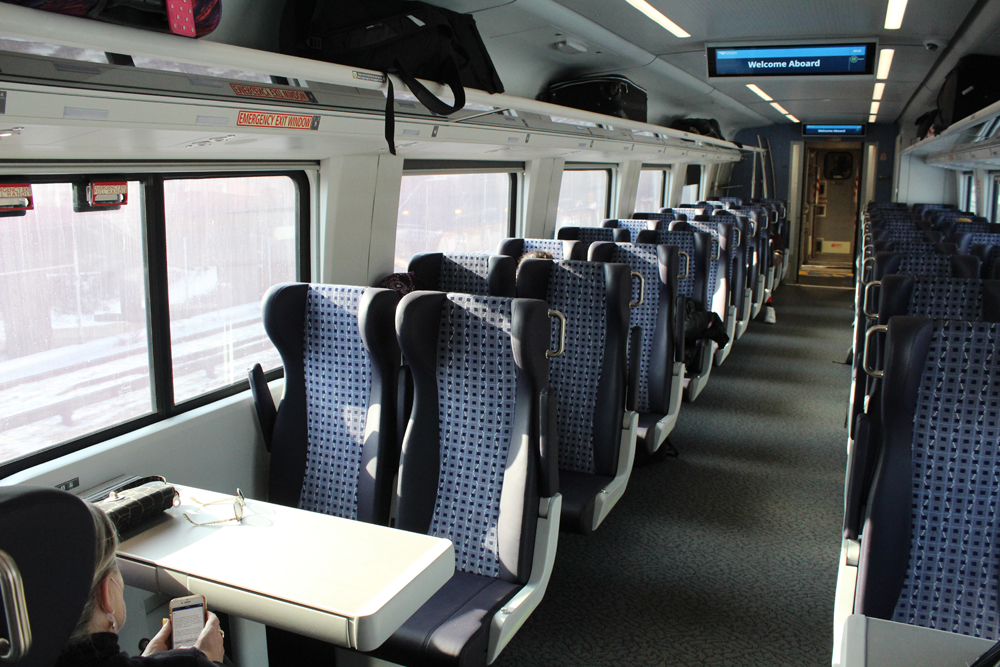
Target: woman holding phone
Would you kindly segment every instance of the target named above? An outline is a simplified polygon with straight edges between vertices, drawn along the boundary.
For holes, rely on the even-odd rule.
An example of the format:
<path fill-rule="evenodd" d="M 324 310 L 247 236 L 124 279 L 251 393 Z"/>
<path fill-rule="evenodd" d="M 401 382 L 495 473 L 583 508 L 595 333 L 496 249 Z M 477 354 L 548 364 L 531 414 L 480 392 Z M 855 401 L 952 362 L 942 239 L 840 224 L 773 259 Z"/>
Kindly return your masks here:
<path fill-rule="evenodd" d="M 95 505 L 88 503 L 94 522 L 96 537 L 96 565 L 90 596 L 75 630 L 56 663 L 56 667 L 201 667 L 214 667 L 224 661 L 223 636 L 217 615 L 208 612 L 205 625 L 191 648 L 171 649 L 172 626 L 169 620 L 148 644 L 140 657 L 133 658 L 122 651 L 118 644 L 118 631 L 125 623 L 124 583 L 116 561 L 118 542 L 116 530 L 107 515 Z"/>

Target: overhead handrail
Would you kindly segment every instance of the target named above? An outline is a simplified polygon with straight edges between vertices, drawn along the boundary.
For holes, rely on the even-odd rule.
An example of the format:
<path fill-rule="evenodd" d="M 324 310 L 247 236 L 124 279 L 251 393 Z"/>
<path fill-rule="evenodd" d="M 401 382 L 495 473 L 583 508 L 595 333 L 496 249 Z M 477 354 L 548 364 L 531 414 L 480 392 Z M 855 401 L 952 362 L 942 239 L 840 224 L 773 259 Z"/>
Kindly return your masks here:
<path fill-rule="evenodd" d="M 878 325 L 869 328 L 865 335 L 865 344 L 862 365 L 864 371 L 870 376 L 876 378 L 882 378 L 885 371 L 872 368 L 869 362 L 870 339 L 873 333 L 887 331 L 887 325 Z"/>
<path fill-rule="evenodd" d="M 560 322 L 560 343 L 558 349 L 554 352 L 548 348 L 544 354 L 548 358 L 552 358 L 560 356 L 564 353 L 565 349 L 566 333 L 566 318 L 564 314 L 557 310 L 550 309 L 547 314 L 549 318 L 557 318 Z"/>
<path fill-rule="evenodd" d="M 24 658 L 31 649 L 32 637 L 24 591 L 23 579 L 13 558 L 4 551 L 0 549 L 0 593 L 7 622 L 8 640 L 0 640 L 0 664 L 13 664 Z"/>

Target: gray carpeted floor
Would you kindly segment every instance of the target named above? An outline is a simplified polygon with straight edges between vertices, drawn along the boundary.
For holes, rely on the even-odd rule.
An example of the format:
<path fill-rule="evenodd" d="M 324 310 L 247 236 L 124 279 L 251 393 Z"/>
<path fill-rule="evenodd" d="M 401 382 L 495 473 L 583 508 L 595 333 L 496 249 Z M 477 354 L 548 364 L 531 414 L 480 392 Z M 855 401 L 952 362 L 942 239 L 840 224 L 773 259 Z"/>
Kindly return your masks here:
<path fill-rule="evenodd" d="M 776 667 L 830 664 L 833 608 L 841 523 L 846 436 L 844 420 L 851 368 L 840 364 L 851 341 L 852 291 L 783 285 L 774 297 L 778 324 L 753 323 L 695 403 L 685 404 L 671 439 L 681 451 L 680 458 L 635 468 L 625 495 L 594 536 L 561 535 L 555 569 L 545 599 L 496 662 L 497 667 L 544 666 L 718 665 Z"/>

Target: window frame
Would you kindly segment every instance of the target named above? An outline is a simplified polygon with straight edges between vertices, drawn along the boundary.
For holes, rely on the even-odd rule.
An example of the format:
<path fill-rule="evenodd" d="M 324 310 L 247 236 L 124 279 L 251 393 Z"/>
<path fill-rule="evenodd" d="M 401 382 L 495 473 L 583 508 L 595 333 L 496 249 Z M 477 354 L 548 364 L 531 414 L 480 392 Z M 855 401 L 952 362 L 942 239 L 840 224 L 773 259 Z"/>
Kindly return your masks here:
<path fill-rule="evenodd" d="M 615 188 L 615 182 L 616 172 L 615 165 L 610 165 L 602 163 L 565 163 L 563 170 L 563 176 L 566 172 L 579 171 L 602 171 L 606 173 L 607 177 L 606 197 L 603 218 L 607 219 L 611 217 L 611 213 Z M 560 179 L 560 198 L 562 190 L 562 176 Z M 558 223 L 556 228 L 559 228 Z"/>
<path fill-rule="evenodd" d="M 166 180 L 218 179 L 238 177 L 287 176 L 295 184 L 297 196 L 296 229 L 296 281 L 309 282 L 311 273 L 310 242 L 312 207 L 310 180 L 306 171 L 299 169 L 240 169 L 220 171 L 190 171 L 178 170 L 131 171 L 113 167 L 105 169 L 0 176 L 0 183 L 27 183 L 36 184 L 77 182 L 96 179 L 138 181 L 143 194 L 128 204 L 142 207 L 141 217 L 143 262 L 145 274 L 146 322 L 152 408 L 151 413 L 0 463 L 0 480 L 27 469 L 110 440 L 219 401 L 250 389 L 248 378 L 178 403 L 173 401 L 173 373 L 168 292 L 165 204 L 163 184 Z M 264 373 L 268 382 L 284 377 L 283 366 Z"/>

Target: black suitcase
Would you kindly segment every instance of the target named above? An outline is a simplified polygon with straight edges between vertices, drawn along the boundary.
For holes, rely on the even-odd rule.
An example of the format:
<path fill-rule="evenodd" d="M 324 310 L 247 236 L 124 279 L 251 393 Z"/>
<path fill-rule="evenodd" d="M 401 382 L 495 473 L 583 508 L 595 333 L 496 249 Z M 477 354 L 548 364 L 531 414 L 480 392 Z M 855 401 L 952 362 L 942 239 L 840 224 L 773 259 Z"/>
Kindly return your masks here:
<path fill-rule="evenodd" d="M 993 56 L 972 54 L 961 58 L 956 66 L 947 76 L 938 96 L 941 123 L 946 127 L 1000 100 L 1000 79 L 996 76 L 1000 68 L 1000 56 Z"/>
<path fill-rule="evenodd" d="M 721 140 L 725 140 L 722 134 L 720 125 L 716 119 L 702 119 L 688 118 L 675 120 L 671 124 L 671 128 L 687 132 L 715 138 Z"/>
<path fill-rule="evenodd" d="M 539 100 L 573 108 L 643 122 L 647 122 L 647 92 L 623 76 L 617 75 L 601 75 L 581 78 L 552 84 L 539 96 Z"/>

